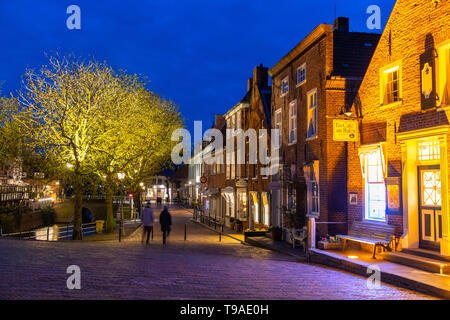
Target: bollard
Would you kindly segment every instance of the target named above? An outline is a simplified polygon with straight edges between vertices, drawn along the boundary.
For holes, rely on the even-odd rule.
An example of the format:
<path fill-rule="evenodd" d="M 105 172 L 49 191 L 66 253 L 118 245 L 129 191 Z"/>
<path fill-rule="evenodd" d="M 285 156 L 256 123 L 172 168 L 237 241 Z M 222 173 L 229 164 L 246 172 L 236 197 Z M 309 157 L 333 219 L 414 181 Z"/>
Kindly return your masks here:
<path fill-rule="evenodd" d="M 219 242 L 221 242 L 222 237 L 222 233 L 220 230 L 219 235 Z"/>
<path fill-rule="evenodd" d="M 47 241 L 49 241 L 49 227 L 47 227 Z"/>
<path fill-rule="evenodd" d="M 151 240 L 155 239 L 154 238 L 154 229 L 152 226 L 151 235 Z"/>
<path fill-rule="evenodd" d="M 187 237 L 187 225 L 185 222 L 184 236 L 184 241 L 186 241 Z"/>

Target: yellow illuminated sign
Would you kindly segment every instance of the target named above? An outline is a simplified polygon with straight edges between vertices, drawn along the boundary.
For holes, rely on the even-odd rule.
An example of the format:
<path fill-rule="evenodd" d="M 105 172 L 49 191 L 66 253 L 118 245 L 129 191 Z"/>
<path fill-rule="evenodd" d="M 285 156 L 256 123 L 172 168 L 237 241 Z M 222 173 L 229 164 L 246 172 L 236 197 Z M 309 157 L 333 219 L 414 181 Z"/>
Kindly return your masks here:
<path fill-rule="evenodd" d="M 358 141 L 358 122 L 355 120 L 345 120 L 335 119 L 333 122 L 333 140 L 336 141 L 345 141 L 354 142 Z"/>

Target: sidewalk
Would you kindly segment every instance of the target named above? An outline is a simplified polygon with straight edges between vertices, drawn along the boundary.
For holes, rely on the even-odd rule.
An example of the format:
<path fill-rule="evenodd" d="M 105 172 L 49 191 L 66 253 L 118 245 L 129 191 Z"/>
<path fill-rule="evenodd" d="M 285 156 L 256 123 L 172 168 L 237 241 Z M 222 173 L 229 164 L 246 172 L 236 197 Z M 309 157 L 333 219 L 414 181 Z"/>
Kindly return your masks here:
<path fill-rule="evenodd" d="M 86 242 L 101 241 L 118 241 L 119 237 L 119 226 L 117 225 L 114 231 L 114 232 L 107 234 L 109 233 L 96 234 L 86 237 L 84 237 L 82 241 Z M 132 220 L 128 221 L 126 221 L 124 225 L 124 231 L 123 240 L 133 236 L 137 231 L 138 233 L 139 228 L 142 224 L 141 220 L 136 220 L 136 222 Z"/>
<path fill-rule="evenodd" d="M 309 262 L 314 263 L 321 264 L 340 269 L 367 277 L 372 274 L 367 272 L 369 266 L 376 266 L 380 268 L 381 274 L 381 281 L 385 283 L 428 294 L 446 299 L 450 299 L 450 276 L 442 274 L 428 272 L 383 260 L 382 255 L 378 255 L 376 260 L 372 259 L 372 255 L 367 252 L 346 250 L 345 252 L 333 250 L 328 250 L 310 249 L 309 254 Z"/>
<path fill-rule="evenodd" d="M 231 238 L 240 242 L 243 244 L 246 244 L 244 237 L 244 235 L 240 233 L 237 233 L 233 230 L 229 228 L 224 226 L 222 236 L 225 236 Z M 210 226 L 192 218 L 190 221 L 199 225 L 214 232 L 218 234 L 220 233 L 220 229 L 219 227 L 215 228 Z"/>
<path fill-rule="evenodd" d="M 292 248 L 292 245 L 285 242 L 279 241 L 275 241 L 267 237 L 248 237 L 246 242 L 244 234 L 238 233 L 228 227 L 224 227 L 223 235 L 234 239 L 239 241 L 243 244 L 247 245 L 251 245 L 257 247 L 274 251 L 291 256 L 302 262 L 306 262 L 306 255 L 301 247 Z M 218 233 L 221 231 L 217 228 L 211 227 L 192 218 L 191 221 L 200 225 L 214 232 Z"/>

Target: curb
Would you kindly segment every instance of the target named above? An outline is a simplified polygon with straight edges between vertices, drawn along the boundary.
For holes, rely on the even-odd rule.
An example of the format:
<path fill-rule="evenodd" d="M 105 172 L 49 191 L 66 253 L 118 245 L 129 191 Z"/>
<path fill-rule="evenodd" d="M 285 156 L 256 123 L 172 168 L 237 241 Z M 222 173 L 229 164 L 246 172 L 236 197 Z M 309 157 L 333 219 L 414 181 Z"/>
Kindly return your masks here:
<path fill-rule="evenodd" d="M 208 226 L 200 222 L 193 219 L 190 219 L 190 221 L 199 225 L 205 228 L 218 234 L 221 233 L 215 229 Z M 232 236 L 231 235 L 226 233 L 222 233 L 222 235 L 233 239 L 240 242 L 244 245 L 248 245 L 248 243 Z"/>
<path fill-rule="evenodd" d="M 300 262 L 307 262 L 307 257 L 294 254 L 272 247 L 268 245 L 264 245 L 264 244 L 254 240 L 250 238 L 247 238 L 247 243 L 253 246 L 269 250 L 280 253 L 281 254 L 288 255 L 295 258 Z"/>
<path fill-rule="evenodd" d="M 385 271 L 381 271 L 381 276 L 382 282 L 400 287 L 402 288 L 420 292 L 426 294 L 441 298 L 450 299 L 450 291 L 415 280 L 391 273 Z M 308 260 L 311 263 L 320 264 L 339 269 L 362 276 L 367 277 L 368 275 L 366 266 L 353 262 L 321 254 L 310 250 Z"/>

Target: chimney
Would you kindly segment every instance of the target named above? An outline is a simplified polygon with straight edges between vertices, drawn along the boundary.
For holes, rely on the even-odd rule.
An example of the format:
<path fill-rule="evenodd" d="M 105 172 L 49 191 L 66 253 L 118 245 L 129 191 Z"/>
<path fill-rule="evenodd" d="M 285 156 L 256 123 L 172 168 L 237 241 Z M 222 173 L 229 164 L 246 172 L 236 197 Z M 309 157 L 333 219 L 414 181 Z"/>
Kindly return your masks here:
<path fill-rule="evenodd" d="M 258 66 L 253 70 L 253 74 L 254 84 L 258 86 L 260 88 L 267 88 L 268 86 L 268 69 L 267 67 L 263 67 L 263 64 L 260 64 L 260 66 Z"/>
<path fill-rule="evenodd" d="M 224 117 L 222 115 L 218 114 L 216 114 L 215 117 L 215 125 L 219 124 L 220 122 L 224 120 Z"/>
<path fill-rule="evenodd" d="M 347 17 L 337 17 L 334 23 L 334 31 L 337 32 L 349 32 L 349 18 Z"/>
<path fill-rule="evenodd" d="M 248 92 L 252 90 L 253 84 L 253 78 L 249 78 L 248 81 L 247 85 L 248 91 Z"/>

